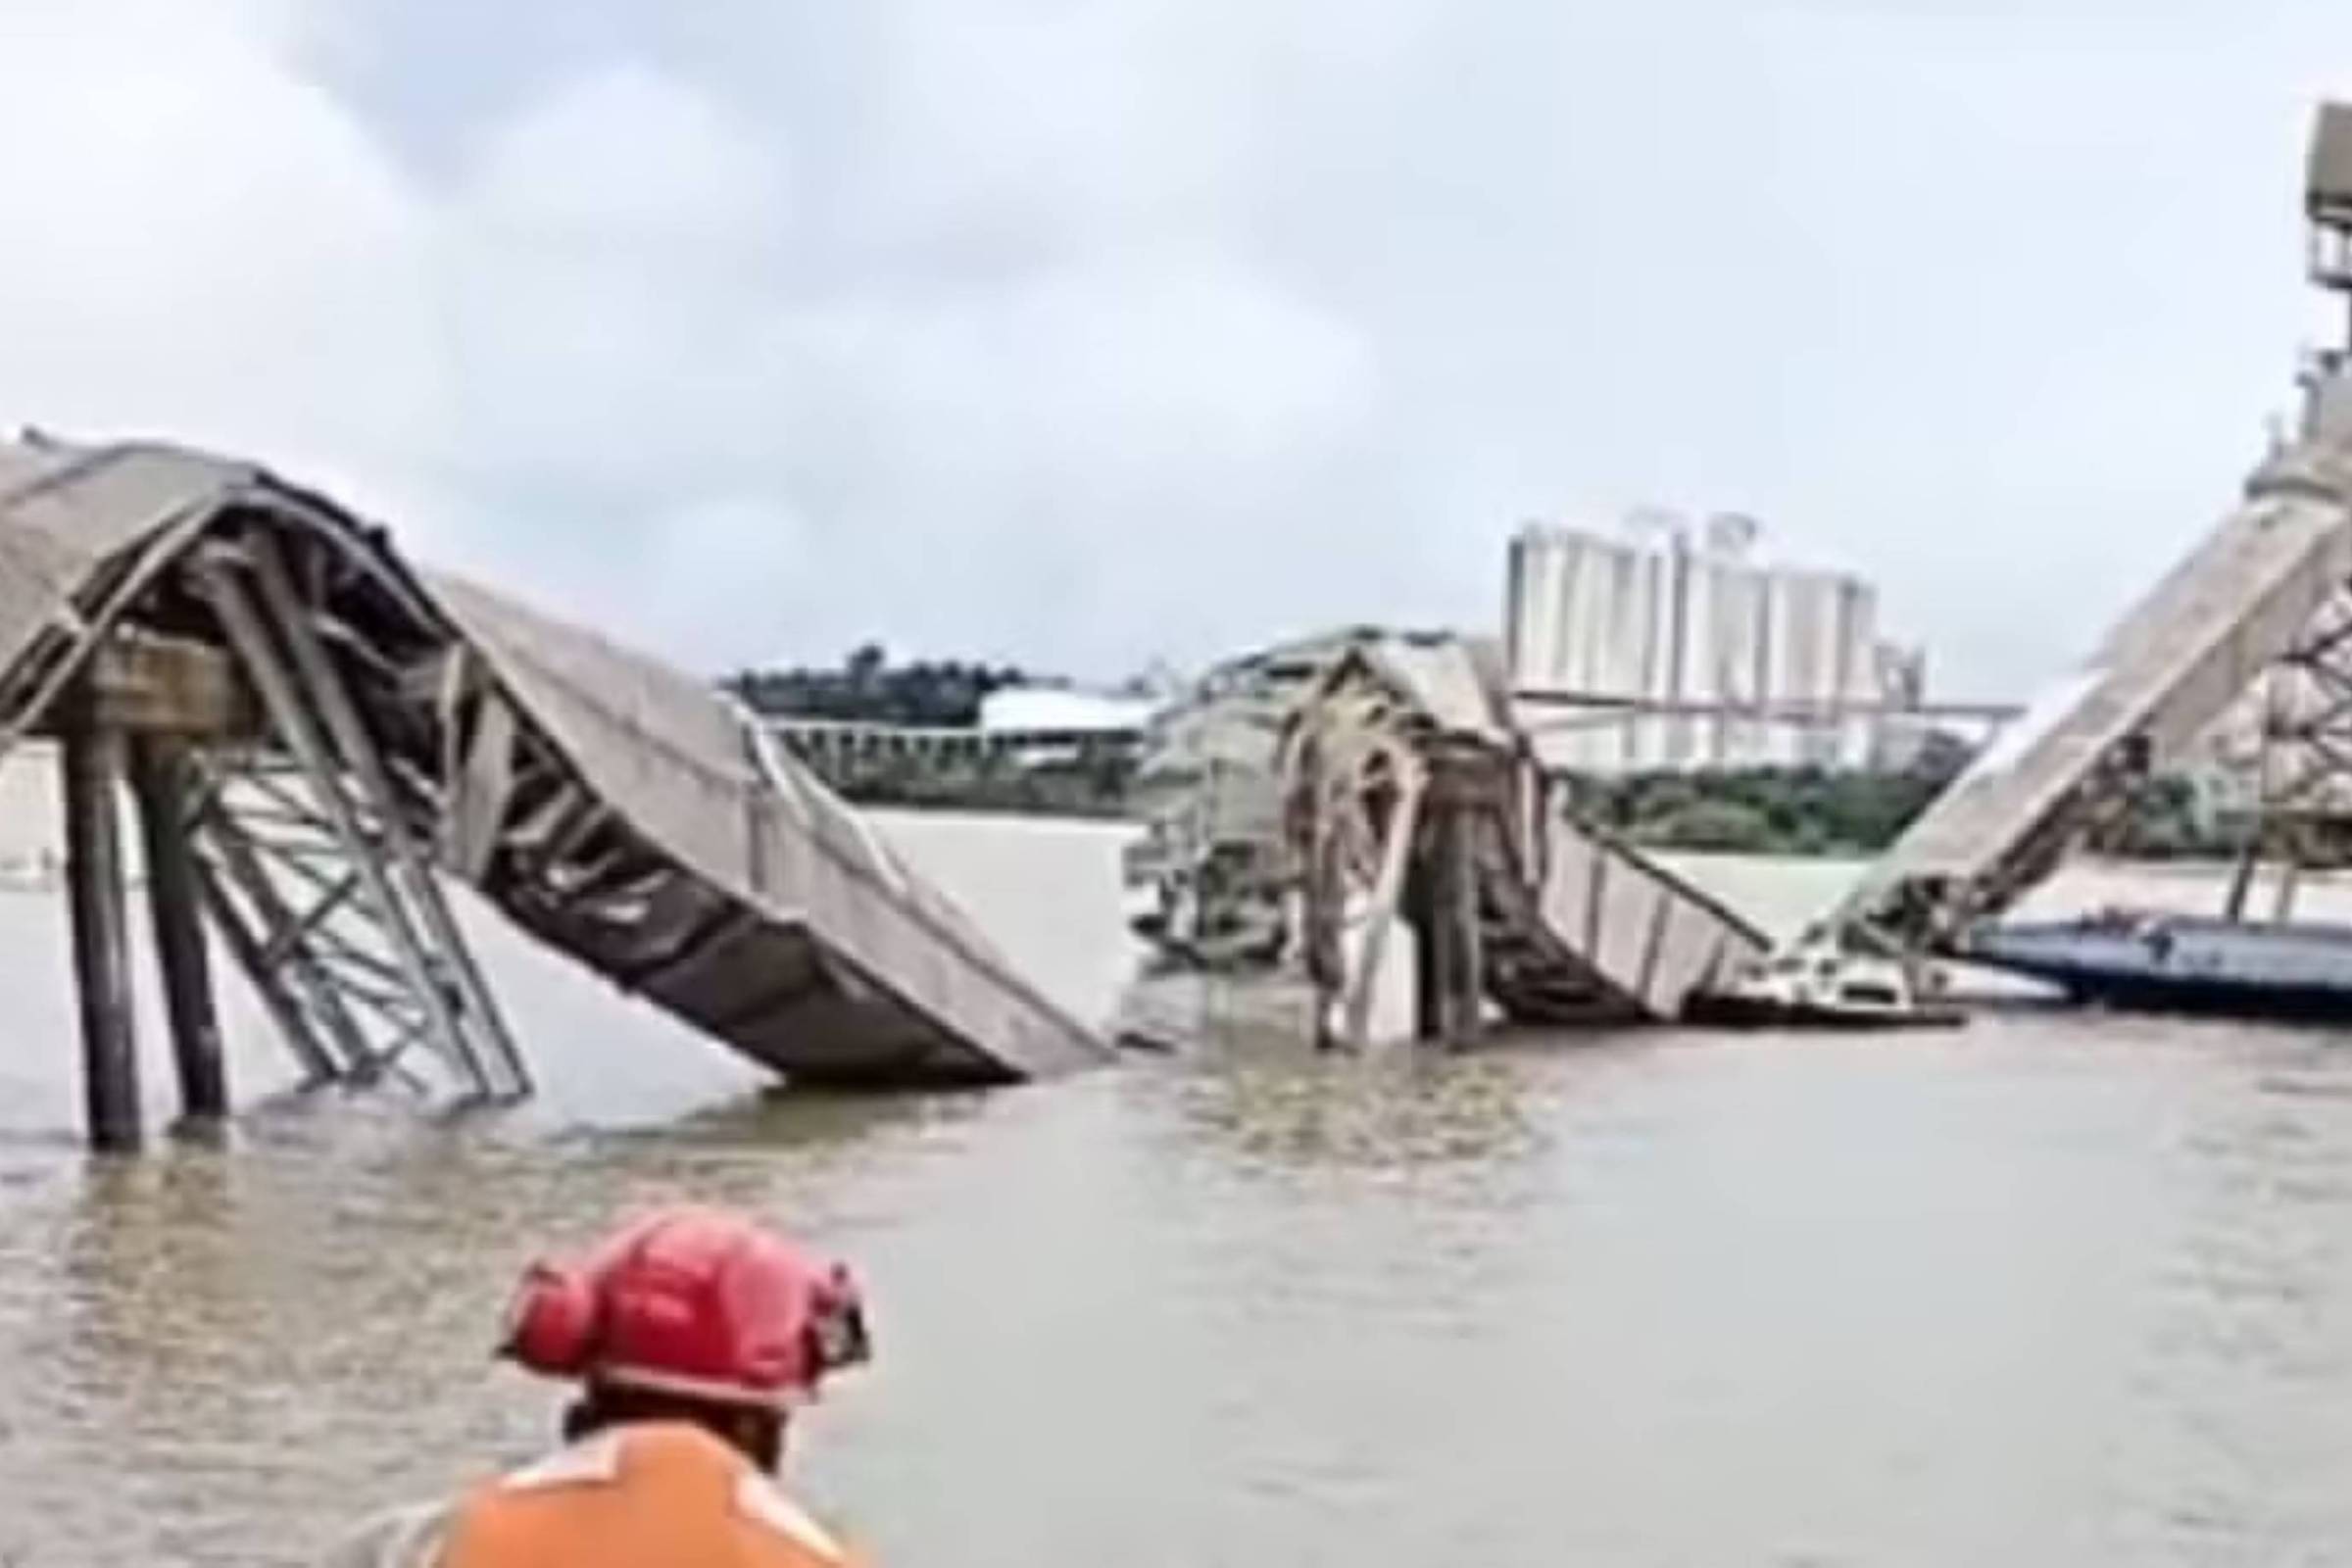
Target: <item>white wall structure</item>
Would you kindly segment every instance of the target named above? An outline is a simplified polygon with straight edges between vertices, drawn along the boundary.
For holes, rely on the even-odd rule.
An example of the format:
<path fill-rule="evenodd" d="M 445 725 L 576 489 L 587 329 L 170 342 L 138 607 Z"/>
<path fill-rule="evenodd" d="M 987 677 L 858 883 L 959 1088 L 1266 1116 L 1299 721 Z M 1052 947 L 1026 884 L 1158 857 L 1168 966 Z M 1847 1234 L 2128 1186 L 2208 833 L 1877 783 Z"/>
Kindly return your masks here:
<path fill-rule="evenodd" d="M 1511 542 L 1506 639 L 1515 692 L 1538 700 L 1525 710 L 1546 762 L 1594 772 L 1777 764 L 1866 765 L 1880 760 L 1887 728 L 1880 710 L 1919 702 L 1918 657 L 1879 641 L 1876 588 L 1858 577 L 1829 571 L 1764 565 L 1749 560 L 1758 529 L 1743 516 L 1715 517 L 1699 529 L 1661 526 L 1646 513 L 1638 538 L 1554 527 L 1529 527 Z"/>
<path fill-rule="evenodd" d="M 1155 698 L 1104 694 L 1058 686 L 1012 686 L 992 691 L 982 698 L 977 727 L 988 732 L 1032 732 L 1116 735 L 1142 733 L 1161 705 Z"/>

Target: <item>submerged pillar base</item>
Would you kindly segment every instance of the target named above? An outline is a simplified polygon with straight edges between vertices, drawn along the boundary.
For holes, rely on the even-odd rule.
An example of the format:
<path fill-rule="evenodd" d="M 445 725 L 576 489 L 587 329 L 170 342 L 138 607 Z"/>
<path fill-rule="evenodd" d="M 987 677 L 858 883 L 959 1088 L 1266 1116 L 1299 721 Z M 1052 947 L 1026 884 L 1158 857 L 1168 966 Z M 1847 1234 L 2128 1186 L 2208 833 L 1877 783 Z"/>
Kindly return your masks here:
<path fill-rule="evenodd" d="M 84 691 L 69 695 L 60 752 L 68 861 L 66 870 L 83 1063 L 86 1123 L 91 1148 L 105 1152 L 134 1152 L 142 1145 L 143 1134 L 128 959 L 124 878 L 118 810 L 118 785 L 123 774 L 125 748 L 122 732 L 94 723 Z"/>

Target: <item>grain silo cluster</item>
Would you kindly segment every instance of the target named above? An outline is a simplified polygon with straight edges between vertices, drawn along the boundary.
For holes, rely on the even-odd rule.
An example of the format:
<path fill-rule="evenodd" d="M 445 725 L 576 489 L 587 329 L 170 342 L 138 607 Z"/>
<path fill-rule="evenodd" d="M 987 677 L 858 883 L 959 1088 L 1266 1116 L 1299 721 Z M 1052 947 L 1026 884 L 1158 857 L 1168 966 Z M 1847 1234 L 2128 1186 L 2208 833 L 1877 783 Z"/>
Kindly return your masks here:
<path fill-rule="evenodd" d="M 1766 765 L 1864 766 L 1898 761 L 1921 728 L 1903 716 L 1922 700 L 1923 661 L 1881 638 L 1876 589 L 1865 579 L 1834 571 L 1764 564 L 1752 559 L 1757 527 L 1746 517 L 1719 516 L 1698 528 L 1655 515 L 1637 518 L 1622 537 L 1558 527 L 1527 527 L 1511 545 L 1506 638 L 1514 689 L 1527 704 L 1546 762 L 1583 771 Z"/>

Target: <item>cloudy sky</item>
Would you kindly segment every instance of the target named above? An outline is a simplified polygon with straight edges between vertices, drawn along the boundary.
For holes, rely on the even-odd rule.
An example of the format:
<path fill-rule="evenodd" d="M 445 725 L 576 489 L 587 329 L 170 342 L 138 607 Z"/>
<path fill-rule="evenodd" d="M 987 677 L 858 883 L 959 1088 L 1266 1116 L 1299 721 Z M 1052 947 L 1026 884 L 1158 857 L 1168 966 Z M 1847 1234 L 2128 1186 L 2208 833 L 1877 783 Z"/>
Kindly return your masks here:
<path fill-rule="evenodd" d="M 2052 671 L 2225 505 L 2328 317 L 2299 285 L 2298 168 L 2311 101 L 2352 83 L 2352 11 L 2316 3 L 1806 0 L 0 0 L 0 418 L 77 435 L 161 434 L 247 451 L 387 518 L 414 547 L 703 667 L 836 655 L 857 639 L 1109 675 L 1348 619 L 1496 625 L 1505 537 L 1527 518 L 1606 519 L 1636 502 L 1760 514 L 1781 553 L 1870 573 L 1951 695 L 2011 695 Z"/>

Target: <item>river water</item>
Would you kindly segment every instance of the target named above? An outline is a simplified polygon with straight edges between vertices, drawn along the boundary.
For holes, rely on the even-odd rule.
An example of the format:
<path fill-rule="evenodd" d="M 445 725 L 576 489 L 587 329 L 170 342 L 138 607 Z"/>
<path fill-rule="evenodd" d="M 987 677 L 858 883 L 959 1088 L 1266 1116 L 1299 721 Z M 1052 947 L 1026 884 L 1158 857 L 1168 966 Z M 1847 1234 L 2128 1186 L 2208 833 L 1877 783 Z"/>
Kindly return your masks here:
<path fill-rule="evenodd" d="M 1008 1094 L 883 1101 L 763 1099 L 755 1076 L 559 962 L 483 934 L 549 1093 L 520 1113 L 448 1122 L 380 1100 L 269 1101 L 285 1069 L 239 1002 L 241 1120 L 226 1149 L 169 1144 L 137 1162 L 91 1162 L 77 1152 L 61 908 L 51 896 L 0 897 L 0 1564 L 302 1563 L 362 1511 L 447 1488 L 540 1446 L 559 1396 L 486 1358 L 514 1270 L 534 1248 L 587 1239 L 617 1206 L 678 1195 L 747 1205 L 854 1259 L 868 1283 L 880 1359 L 810 1413 L 791 1465 L 795 1488 L 888 1566 L 1471 1564 L 2304 1564 L 2352 1562 L 2352 1056 L 2330 1033 L 2008 1011 L 1934 1039 L 1706 1038 L 1660 1033 L 1513 1042 L 1462 1057 L 1323 1058 L 1264 1037 Z M 1100 829 L 945 820 L 889 825 L 1075 1005 L 1105 1000 L 1127 956 L 1115 926 L 1114 839 Z M 1833 886 L 1838 867 L 1716 863 L 1703 874 L 1786 919 Z M 2198 903 L 2203 880 L 2126 875 L 2101 889 Z"/>

